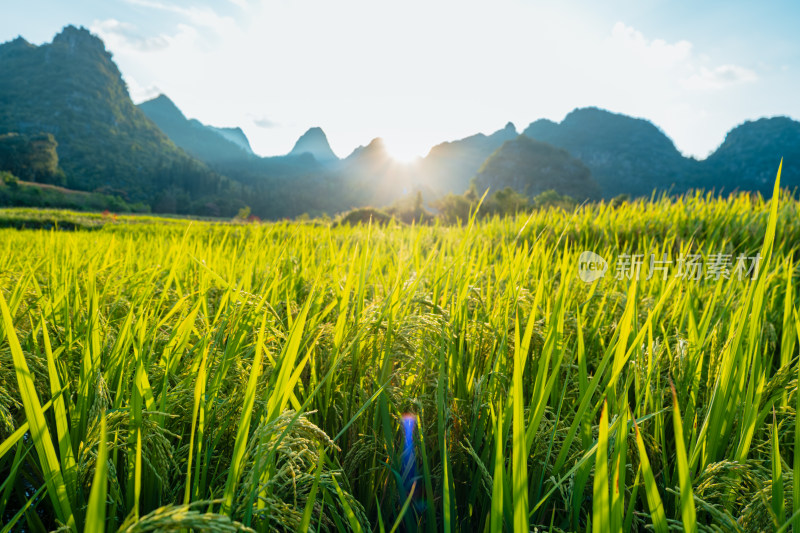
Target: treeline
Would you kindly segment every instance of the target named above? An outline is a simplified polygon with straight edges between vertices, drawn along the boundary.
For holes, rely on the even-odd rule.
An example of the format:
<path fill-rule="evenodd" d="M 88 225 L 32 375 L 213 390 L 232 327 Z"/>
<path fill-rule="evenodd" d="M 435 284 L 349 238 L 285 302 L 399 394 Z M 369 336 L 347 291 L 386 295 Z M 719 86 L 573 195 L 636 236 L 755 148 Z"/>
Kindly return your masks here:
<path fill-rule="evenodd" d="M 55 207 L 87 211 L 150 212 L 150 206 L 141 202 L 128 202 L 119 195 L 68 190 L 61 187 L 67 183 L 66 174 L 59 165 L 56 140 L 52 134 L 46 133 L 27 135 L 16 133 L 0 134 L 0 206 L 37 207 Z"/>
<path fill-rule="evenodd" d="M 129 203 L 120 197 L 95 193 L 72 191 L 56 186 L 24 181 L 20 181 L 16 176 L 7 171 L 0 171 L 0 207 L 44 207 L 66 209 L 81 211 L 150 213 L 150 206 L 143 203 Z"/>
<path fill-rule="evenodd" d="M 307 153 L 297 156 L 273 157 L 223 161 L 211 164 L 212 169 L 240 185 L 246 194 L 244 201 L 254 214 L 261 218 L 275 220 L 298 217 L 304 214 L 314 217 L 344 212 L 354 207 L 369 204 L 371 185 L 347 173 L 323 166 Z"/>
<path fill-rule="evenodd" d="M 551 207 L 557 207 L 567 210 L 571 210 L 578 206 L 578 202 L 569 196 L 560 194 L 554 190 L 547 190 L 530 199 L 508 187 L 491 193 L 479 194 L 474 184 L 462 195 L 449 194 L 433 202 L 429 207 L 425 207 L 422 195 L 419 191 L 402 199 L 386 208 L 363 207 L 350 210 L 337 218 L 336 223 L 352 225 L 370 223 L 379 225 L 396 221 L 408 224 L 432 223 L 438 221 L 452 225 L 466 223 L 473 215 L 479 218 L 513 215 Z M 614 201 L 623 201 L 622 197 Z"/>

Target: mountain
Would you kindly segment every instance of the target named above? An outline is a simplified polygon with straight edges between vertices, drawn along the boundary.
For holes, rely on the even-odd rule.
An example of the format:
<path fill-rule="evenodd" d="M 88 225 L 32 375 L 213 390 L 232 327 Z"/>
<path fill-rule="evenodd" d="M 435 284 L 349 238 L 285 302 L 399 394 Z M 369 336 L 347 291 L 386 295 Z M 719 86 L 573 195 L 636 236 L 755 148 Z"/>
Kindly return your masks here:
<path fill-rule="evenodd" d="M 238 128 L 216 128 L 212 126 L 207 126 L 195 119 L 187 119 L 177 106 L 166 96 L 162 94 L 157 97 L 137 105 L 176 145 L 195 157 L 208 163 L 221 161 L 245 159 L 254 155 L 247 139 L 243 132 Z"/>
<path fill-rule="evenodd" d="M 354 206 L 368 205 L 377 206 L 385 206 L 397 200 L 410 192 L 414 187 L 413 165 L 398 162 L 391 157 L 382 138 L 375 138 L 365 146 L 359 146 L 336 166 L 332 172 L 352 190 L 351 201 Z"/>
<path fill-rule="evenodd" d="M 362 145 L 357 147 L 343 160 L 347 164 L 354 164 L 352 163 L 366 164 L 371 167 L 388 165 L 392 160 L 386 148 L 385 143 L 382 138 L 373 138 L 366 146 Z"/>
<path fill-rule="evenodd" d="M 297 142 L 289 155 L 263 158 L 255 155 L 241 129 L 209 126 L 188 118 L 164 95 L 135 107 L 119 72 L 102 41 L 83 28 L 68 26 L 49 43 L 36 47 L 20 37 L 0 46 L 0 167 L 20 175 L 30 189 L 31 202 L 42 185 L 62 185 L 72 190 L 98 193 L 108 205 L 131 206 L 165 212 L 229 217 L 247 203 L 255 215 L 271 219 L 336 212 L 368 204 L 383 206 L 420 191 L 428 202 L 449 192 L 466 192 L 474 176 L 479 186 L 512 187 L 530 196 L 550 188 L 577 198 L 619 195 L 648 196 L 655 190 L 680 193 L 692 187 L 756 190 L 769 195 L 779 157 L 787 157 L 782 182 L 786 187 L 800 186 L 800 174 L 793 163 L 800 157 L 800 123 L 783 116 L 744 123 L 731 131 L 717 151 L 703 161 L 683 157 L 664 133 L 648 121 L 593 108 L 575 109 L 560 123 L 540 119 L 527 127 L 522 138 L 512 123 L 489 135 L 479 134 L 434 146 L 426 157 L 408 165 L 392 160 L 380 138 L 358 148 L 345 159 L 337 159 L 320 127 L 310 128 Z"/>
<path fill-rule="evenodd" d="M 495 192 L 508 187 L 530 198 L 551 189 L 562 195 L 567 195 L 577 200 L 598 199 L 601 191 L 597 183 L 592 179 L 590 170 L 579 160 L 571 156 L 567 151 L 521 135 L 516 138 L 506 142 L 487 159 L 474 178 L 474 183 L 479 195 L 488 188 Z"/>
<path fill-rule="evenodd" d="M 57 143 L 58 161 L 66 176 L 66 186 L 73 189 L 119 195 L 130 201 L 148 203 L 154 210 L 202 214 L 228 213 L 240 203 L 241 187 L 219 175 L 177 147 L 131 100 L 119 71 L 102 41 L 85 29 L 68 26 L 48 44 L 34 46 L 20 38 L 0 46 L 0 133 L 17 133 L 29 136 L 51 134 Z"/>
<path fill-rule="evenodd" d="M 36 46 L 30 43 L 20 36 L 19 36 L 13 40 L 0 45 L 0 59 L 13 57 L 13 56 L 26 53 L 37 48 Z"/>
<path fill-rule="evenodd" d="M 632 196 L 649 196 L 654 189 L 682 192 L 691 185 L 690 177 L 697 172 L 697 162 L 682 156 L 673 143 L 663 132 L 649 121 L 590 107 L 575 110 L 569 113 L 560 124 L 544 119 L 533 122 L 523 132 L 526 136 L 564 149 L 587 166 L 601 188 L 603 197 L 610 198 L 620 194 L 628 194 Z"/>
<path fill-rule="evenodd" d="M 700 162 L 701 176 L 698 185 L 719 191 L 730 192 L 735 189 L 758 191 L 767 196 L 771 196 L 779 162 L 784 159 L 781 180 L 781 187 L 792 189 L 800 186 L 800 123 L 787 117 L 775 117 L 746 122 L 729 131 L 720 147 L 706 159 Z"/>
<path fill-rule="evenodd" d="M 487 136 L 481 133 L 455 141 L 441 143 L 433 147 L 419 165 L 417 172 L 419 182 L 428 184 L 431 188 L 441 194 L 451 192 L 459 194 L 465 192 L 469 187 L 470 181 L 487 158 L 493 153 L 505 142 L 516 138 L 518 133 L 513 123 L 509 122 L 504 128 Z"/>
<path fill-rule="evenodd" d="M 248 139 L 243 131 L 240 127 L 223 127 L 205 126 L 215 132 L 216 132 L 226 139 L 236 145 L 237 145 L 249 155 L 255 155 L 251 147 Z"/>
<path fill-rule="evenodd" d="M 318 161 L 322 163 L 326 163 L 339 160 L 331 149 L 324 131 L 318 127 L 312 127 L 303 134 L 298 140 L 288 155 L 293 156 L 300 155 L 306 153 L 310 154 Z"/>

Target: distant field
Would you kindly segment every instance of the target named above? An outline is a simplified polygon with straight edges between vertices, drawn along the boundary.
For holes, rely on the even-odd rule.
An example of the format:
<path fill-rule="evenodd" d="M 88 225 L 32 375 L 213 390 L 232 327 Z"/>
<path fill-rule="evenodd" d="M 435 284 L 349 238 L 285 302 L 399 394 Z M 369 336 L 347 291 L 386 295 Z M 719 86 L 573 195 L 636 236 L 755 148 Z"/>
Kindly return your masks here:
<path fill-rule="evenodd" d="M 18 209 L 0 211 L 0 522 L 0 530 L 49 531 L 61 527 L 79 531 L 530 531 L 771 531 L 793 522 L 800 491 L 800 435 L 797 431 L 800 321 L 796 280 L 800 203 L 787 197 L 772 203 L 746 196 L 725 199 L 697 196 L 680 200 L 589 205 L 574 212 L 553 208 L 514 218 L 474 220 L 462 226 L 330 226 L 298 223 L 245 224 Z M 603 270 L 599 258 L 589 267 L 585 250 L 604 258 L 608 270 L 596 281 L 583 281 Z M 628 267 L 642 260 L 640 276 Z"/>
<path fill-rule="evenodd" d="M 19 208 L 0 208 L 0 228 L 74 230 L 85 229 L 90 230 L 110 226 L 153 224 L 170 225 L 184 225 L 192 221 L 218 222 L 223 223 L 230 222 L 230 219 L 215 219 L 199 217 L 187 217 L 175 215 L 118 214 L 110 212 L 82 212 L 59 209 Z"/>

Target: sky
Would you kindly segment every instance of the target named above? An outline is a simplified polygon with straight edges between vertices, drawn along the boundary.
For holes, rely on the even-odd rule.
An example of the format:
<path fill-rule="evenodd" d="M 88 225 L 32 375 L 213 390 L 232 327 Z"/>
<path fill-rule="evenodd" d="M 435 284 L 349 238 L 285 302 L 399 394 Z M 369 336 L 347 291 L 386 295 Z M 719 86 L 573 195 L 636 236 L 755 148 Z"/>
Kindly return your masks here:
<path fill-rule="evenodd" d="M 499 0 L 489 1 L 274 0 L 123 0 L 23 1 L 0 0 L 0 42 L 20 35 L 36 45 L 48 42 L 66 25 L 84 26 L 102 38 L 118 65 L 135 103 L 166 93 L 187 116 L 215 126 L 240 126 L 258 155 L 285 155 L 304 131 L 313 126 L 323 127 L 335 152 L 341 157 L 381 136 L 389 152 L 401 161 L 425 155 L 433 145 L 479 133 L 491 133 L 512 120 L 519 132 L 539 117 L 559 121 L 574 108 L 592 106 L 650 120 L 669 136 L 682 153 L 702 159 L 719 146 L 728 130 L 747 120 L 780 115 L 800 118 L 800 32 L 800 2 L 792 1 L 548 1 Z"/>

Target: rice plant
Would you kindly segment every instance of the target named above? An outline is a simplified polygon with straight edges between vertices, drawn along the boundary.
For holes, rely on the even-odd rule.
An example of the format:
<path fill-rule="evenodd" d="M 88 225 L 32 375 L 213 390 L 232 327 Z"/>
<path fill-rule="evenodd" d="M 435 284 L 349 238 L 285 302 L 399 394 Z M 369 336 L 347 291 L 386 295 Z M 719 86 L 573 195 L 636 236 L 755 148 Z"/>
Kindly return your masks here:
<path fill-rule="evenodd" d="M 800 531 L 800 448 L 797 430 L 800 319 L 795 278 L 800 227 L 797 202 L 776 181 L 774 198 L 702 195 L 586 205 L 569 212 L 554 207 L 515 218 L 471 218 L 462 225 L 333 226 L 307 223 L 236 224 L 130 217 L 90 230 L 0 230 L 0 528 L 6 531 L 542 531 Z M 588 250 L 607 260 L 605 274 L 589 283 L 581 278 L 580 256 Z"/>

